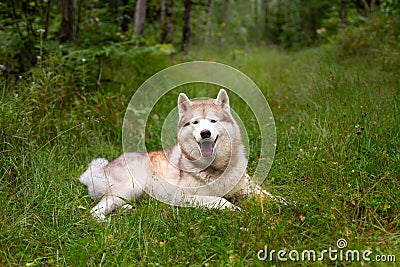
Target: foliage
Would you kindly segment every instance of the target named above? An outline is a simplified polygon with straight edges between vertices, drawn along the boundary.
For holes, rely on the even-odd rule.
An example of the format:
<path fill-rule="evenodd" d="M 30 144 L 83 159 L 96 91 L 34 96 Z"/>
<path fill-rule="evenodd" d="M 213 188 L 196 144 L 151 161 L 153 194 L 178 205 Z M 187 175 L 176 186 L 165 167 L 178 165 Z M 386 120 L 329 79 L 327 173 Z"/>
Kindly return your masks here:
<path fill-rule="evenodd" d="M 139 37 L 132 28 L 135 9 L 135 1 L 99 1 L 87 0 L 79 1 L 79 22 L 76 43 L 59 43 L 63 40 L 62 15 L 59 10 L 66 8 L 58 1 L 22 1 L 10 0 L 8 4 L 0 3 L 0 36 L 1 40 L 0 63 L 5 75 L 21 74 L 27 71 L 38 63 L 38 50 L 42 48 L 41 55 L 45 57 L 59 46 L 68 47 L 63 53 L 74 53 L 73 50 L 90 52 L 90 50 L 121 48 L 125 51 L 135 46 L 135 50 L 157 45 L 159 40 L 161 9 L 161 1 L 148 1 L 144 31 Z M 299 1 L 283 0 L 253 0 L 249 2 L 236 0 L 225 1 L 193 0 L 191 23 L 191 43 L 198 45 L 234 45 L 240 47 L 262 43 L 275 44 L 285 48 L 298 48 L 323 43 L 340 31 L 342 24 L 340 20 L 341 7 L 340 1 L 316 0 Z M 349 27 L 358 26 L 360 22 L 369 20 L 368 15 L 360 1 L 348 1 L 346 23 Z M 173 13 L 174 46 L 179 48 L 182 37 L 183 16 L 185 8 L 182 1 L 174 1 Z M 395 0 L 377 1 L 376 13 L 380 12 L 395 20 L 400 8 Z M 355 39 L 364 39 L 354 32 Z M 98 55 L 98 51 L 94 51 L 92 56 Z M 213 8 L 209 9 L 212 2 Z"/>
<path fill-rule="evenodd" d="M 266 25 L 265 29 L 268 39 L 275 43 L 281 44 L 285 47 L 298 46 L 306 46 L 312 44 L 316 37 L 316 29 L 320 28 L 321 20 L 325 18 L 329 3 L 326 1 L 308 1 L 308 5 L 304 5 L 301 1 L 268 1 L 267 12 Z"/>
<path fill-rule="evenodd" d="M 381 3 L 380 9 L 385 16 L 388 17 L 392 17 L 394 20 L 397 16 L 397 20 L 399 18 L 400 10 L 400 2 L 395 0 L 382 0 Z"/>
<path fill-rule="evenodd" d="M 400 47 L 399 43 L 400 39 L 400 20 L 397 16 L 389 17 L 379 14 L 377 14 L 367 21 L 358 26 L 348 27 L 338 35 L 334 42 L 338 44 L 338 56 L 342 58 L 355 55 L 363 56 L 372 61 L 377 58 L 380 58 L 379 63 L 383 69 L 394 70 L 398 70 L 400 67 Z"/>

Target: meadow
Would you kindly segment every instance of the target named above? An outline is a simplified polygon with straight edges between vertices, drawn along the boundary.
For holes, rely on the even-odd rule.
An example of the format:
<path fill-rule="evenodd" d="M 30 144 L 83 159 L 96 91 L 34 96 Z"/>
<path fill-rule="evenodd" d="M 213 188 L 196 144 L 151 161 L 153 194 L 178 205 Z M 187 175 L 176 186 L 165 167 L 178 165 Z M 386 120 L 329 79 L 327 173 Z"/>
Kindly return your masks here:
<path fill-rule="evenodd" d="M 386 68 L 387 62 L 380 58 L 356 56 L 343 58 L 330 45 L 293 52 L 285 52 L 272 47 L 250 47 L 242 50 L 194 49 L 186 55 L 181 54 L 171 57 L 156 55 L 145 57 L 140 61 L 110 60 L 103 62 L 101 81 L 93 79 L 94 65 L 84 61 L 68 71 L 58 68 L 65 63 L 57 54 L 24 77 L 16 77 L 11 88 L 1 81 L 1 129 L 2 133 L 0 191 L 0 266 L 7 266 L 250 266 L 282 265 L 395 266 L 394 262 L 373 262 L 378 254 L 400 261 L 400 80 L 398 70 Z M 263 185 L 266 190 L 297 203 L 288 206 L 255 198 L 237 199 L 241 211 L 223 211 L 173 207 L 149 198 L 136 202 L 132 211 L 111 213 L 106 222 L 96 222 L 89 212 L 94 203 L 77 179 L 92 159 L 99 156 L 112 159 L 122 154 L 121 129 L 127 104 L 138 86 L 157 71 L 177 63 L 192 60 L 207 60 L 225 63 L 247 74 L 262 90 L 274 114 L 278 142 L 273 165 Z M 360 261 L 330 260 L 326 254 L 323 261 L 279 261 L 275 252 L 273 259 L 259 260 L 260 250 L 315 251 L 319 258 L 323 250 L 338 249 L 338 239 L 346 239 L 347 245 L 343 250 L 372 251 L 371 262 Z M 159 149 L 161 124 L 175 104 L 179 88 L 166 97 L 165 104 L 156 106 L 145 143 L 149 149 Z M 254 171 L 258 154 L 257 128 L 245 103 L 233 97 L 232 106 L 250 130 L 249 172 Z M 188 91 L 190 97 L 215 96 L 216 88 Z"/>

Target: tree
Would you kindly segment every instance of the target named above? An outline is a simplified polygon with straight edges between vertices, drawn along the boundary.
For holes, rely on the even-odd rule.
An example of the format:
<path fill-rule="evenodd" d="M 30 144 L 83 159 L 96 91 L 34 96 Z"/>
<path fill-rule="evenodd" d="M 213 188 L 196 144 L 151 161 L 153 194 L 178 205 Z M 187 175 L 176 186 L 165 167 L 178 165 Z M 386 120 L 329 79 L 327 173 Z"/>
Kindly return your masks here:
<path fill-rule="evenodd" d="M 212 17 L 214 10 L 214 0 L 209 0 L 209 3 L 207 13 L 206 31 L 205 37 L 204 39 L 204 43 L 207 44 L 208 44 L 211 33 L 211 29 Z"/>
<path fill-rule="evenodd" d="M 252 2 L 252 10 L 254 22 L 253 21 L 254 27 L 253 27 L 255 39 L 255 41 L 257 44 L 260 39 L 261 33 L 261 28 L 262 28 L 260 24 L 261 10 L 262 10 L 261 5 L 262 3 L 258 0 L 256 0 Z"/>
<path fill-rule="evenodd" d="M 346 22 L 346 16 L 347 10 L 346 6 L 347 0 L 341 0 L 341 22 L 342 26 L 344 26 Z"/>
<path fill-rule="evenodd" d="M 174 1 L 172 0 L 163 0 L 161 4 L 161 18 L 160 25 L 161 23 L 160 32 L 160 42 L 163 43 L 173 43 L 173 9 Z"/>
<path fill-rule="evenodd" d="M 181 50 L 183 51 L 187 51 L 187 49 L 189 42 L 191 30 L 190 23 L 191 14 L 192 4 L 192 0 L 185 0 L 184 7 L 185 5 L 184 20 L 183 31 L 182 35 L 182 39 Z"/>
<path fill-rule="evenodd" d="M 147 1 L 145 0 L 137 0 L 136 4 L 134 22 L 134 28 L 138 36 L 142 34 L 146 17 L 146 13 Z"/>
<path fill-rule="evenodd" d="M 220 42 L 221 46 L 224 46 L 225 42 L 226 35 L 227 29 L 229 27 L 227 27 L 229 20 L 229 0 L 225 0 L 224 7 L 223 20 L 223 24 L 221 38 Z"/>
<path fill-rule="evenodd" d="M 375 0 L 371 0 L 369 5 L 368 2 L 366 0 L 362 0 L 362 2 L 367 13 L 367 15 L 373 14 L 374 13 L 375 5 L 376 0 L 375 2 Z"/>
<path fill-rule="evenodd" d="M 270 14 L 269 5 L 269 0 L 263 0 L 262 3 L 262 7 L 264 15 L 263 24 L 263 31 L 264 37 L 263 35 L 264 40 L 268 40 L 270 39 L 269 26 L 269 12 Z"/>
<path fill-rule="evenodd" d="M 78 24 L 78 6 L 77 1 L 79 0 L 60 0 L 60 7 L 62 14 L 62 18 L 61 29 L 59 32 L 58 39 L 59 37 L 60 42 L 69 42 L 76 43 L 77 38 Z"/>
<path fill-rule="evenodd" d="M 44 18 L 44 29 L 45 31 L 43 35 L 43 39 L 46 39 L 47 37 L 48 31 L 50 20 L 50 14 L 52 6 L 52 1 L 48 1 L 46 6 Z"/>
<path fill-rule="evenodd" d="M 129 4 L 129 0 L 117 0 L 115 1 L 110 1 L 110 9 L 114 18 L 113 19 L 118 25 L 121 28 L 122 32 L 127 32 L 129 29 L 129 25 L 131 22 L 131 15 L 128 8 L 127 8 Z"/>

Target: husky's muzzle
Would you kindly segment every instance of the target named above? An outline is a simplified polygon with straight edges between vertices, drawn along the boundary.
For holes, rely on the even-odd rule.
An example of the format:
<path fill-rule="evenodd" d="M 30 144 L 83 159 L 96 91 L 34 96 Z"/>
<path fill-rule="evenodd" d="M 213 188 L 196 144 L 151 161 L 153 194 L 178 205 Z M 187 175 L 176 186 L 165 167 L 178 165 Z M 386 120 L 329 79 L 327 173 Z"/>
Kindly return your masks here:
<path fill-rule="evenodd" d="M 219 136 L 217 136 L 214 141 L 211 137 L 211 132 L 208 130 L 202 130 L 200 134 L 202 138 L 198 144 L 199 144 L 202 156 L 203 157 L 209 157 L 213 155 L 215 145 L 217 141 L 218 137 Z"/>

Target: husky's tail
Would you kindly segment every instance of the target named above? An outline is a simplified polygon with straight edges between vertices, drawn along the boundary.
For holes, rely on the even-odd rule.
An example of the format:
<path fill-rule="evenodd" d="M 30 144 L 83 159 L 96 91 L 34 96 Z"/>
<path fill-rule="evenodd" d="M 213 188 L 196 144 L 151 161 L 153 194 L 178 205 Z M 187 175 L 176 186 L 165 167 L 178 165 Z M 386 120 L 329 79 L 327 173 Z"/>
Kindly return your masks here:
<path fill-rule="evenodd" d="M 97 158 L 90 163 L 87 170 L 80 176 L 79 181 L 87 187 L 90 195 L 92 199 L 96 200 L 101 198 L 106 192 L 109 186 L 109 181 L 108 183 L 107 175 L 104 169 L 107 165 L 109 161 L 103 158 Z"/>

